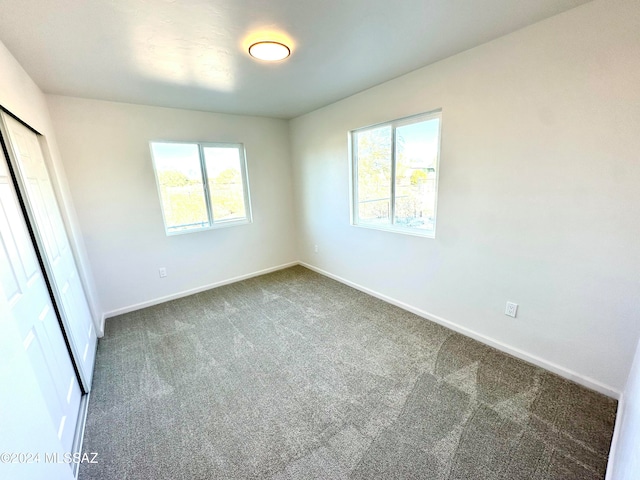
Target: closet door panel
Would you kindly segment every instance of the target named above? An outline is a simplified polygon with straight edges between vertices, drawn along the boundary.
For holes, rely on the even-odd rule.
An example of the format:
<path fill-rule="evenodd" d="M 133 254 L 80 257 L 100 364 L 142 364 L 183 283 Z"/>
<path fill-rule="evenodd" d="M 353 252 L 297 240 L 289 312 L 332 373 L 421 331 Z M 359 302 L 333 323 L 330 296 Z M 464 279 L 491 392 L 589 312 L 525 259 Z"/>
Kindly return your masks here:
<path fill-rule="evenodd" d="M 0 160 L 0 287 L 21 338 L 22 346 L 29 360 L 48 411 L 51 424 L 65 450 L 71 452 L 79 412 L 81 391 L 61 329 L 32 243 L 4 159 Z"/>
<path fill-rule="evenodd" d="M 70 340 L 74 358 L 80 372 L 85 389 L 89 390 L 91 381 L 97 342 L 97 337 L 90 309 L 56 198 L 37 134 L 13 118 L 3 113 L 2 119 L 9 149 L 21 192 L 42 254 L 46 272 L 52 287 L 55 301 L 62 316 L 66 332 Z"/>

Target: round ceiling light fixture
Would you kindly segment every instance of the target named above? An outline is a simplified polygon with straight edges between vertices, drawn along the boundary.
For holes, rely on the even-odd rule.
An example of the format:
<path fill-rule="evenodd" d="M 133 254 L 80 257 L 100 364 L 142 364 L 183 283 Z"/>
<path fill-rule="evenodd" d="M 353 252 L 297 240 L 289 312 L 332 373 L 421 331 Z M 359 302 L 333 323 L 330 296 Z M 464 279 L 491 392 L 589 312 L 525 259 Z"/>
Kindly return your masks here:
<path fill-rule="evenodd" d="M 282 60 L 290 56 L 291 52 L 288 46 L 278 42 L 272 41 L 260 41 L 251 45 L 248 50 L 250 55 L 255 58 L 266 61 L 277 61 Z"/>

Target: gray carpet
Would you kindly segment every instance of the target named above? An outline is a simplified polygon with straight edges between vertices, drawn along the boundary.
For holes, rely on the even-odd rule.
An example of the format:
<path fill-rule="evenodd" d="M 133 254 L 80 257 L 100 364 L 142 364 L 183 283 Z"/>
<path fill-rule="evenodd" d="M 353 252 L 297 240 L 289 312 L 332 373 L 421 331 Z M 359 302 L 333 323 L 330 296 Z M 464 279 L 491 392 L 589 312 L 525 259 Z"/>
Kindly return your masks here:
<path fill-rule="evenodd" d="M 616 402 L 304 268 L 295 267 L 131 313 L 107 320 L 105 337 L 100 340 L 83 450 L 98 453 L 97 464 L 81 464 L 79 479 L 128 480 L 134 479 L 173 480 L 268 478 L 276 480 L 297 479 L 600 479 L 604 476 L 616 410 Z"/>

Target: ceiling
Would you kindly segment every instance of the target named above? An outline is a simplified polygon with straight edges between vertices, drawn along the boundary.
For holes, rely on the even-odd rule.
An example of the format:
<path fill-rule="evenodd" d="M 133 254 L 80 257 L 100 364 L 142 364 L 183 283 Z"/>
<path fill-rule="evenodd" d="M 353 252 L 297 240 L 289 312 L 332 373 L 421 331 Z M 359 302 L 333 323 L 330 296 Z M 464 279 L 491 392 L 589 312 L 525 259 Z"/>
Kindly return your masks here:
<path fill-rule="evenodd" d="M 66 0 L 1 0 L 0 39 L 45 93 L 199 110 L 287 118 L 294 117 L 587 2 L 587 0 L 366 0 Z M 292 48 L 292 57 L 274 65 L 256 61 L 247 55 L 248 44 L 268 37 L 284 41 Z"/>

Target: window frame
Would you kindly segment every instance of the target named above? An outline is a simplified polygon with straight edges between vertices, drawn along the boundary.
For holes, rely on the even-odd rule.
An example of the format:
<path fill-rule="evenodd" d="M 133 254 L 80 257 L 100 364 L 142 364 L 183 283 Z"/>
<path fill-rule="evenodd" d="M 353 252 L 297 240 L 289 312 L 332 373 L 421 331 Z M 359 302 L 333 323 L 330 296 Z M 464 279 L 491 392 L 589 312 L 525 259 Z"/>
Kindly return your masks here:
<path fill-rule="evenodd" d="M 221 142 L 180 141 L 153 140 L 149 144 L 157 191 L 161 209 L 165 233 L 168 236 L 180 235 L 249 224 L 253 223 L 248 172 L 244 143 Z M 198 150 L 200 170 L 202 177 L 204 198 L 209 225 L 193 228 L 170 231 L 167 221 L 159 176 L 153 149 L 153 144 L 197 145 Z M 243 195 L 245 210 L 245 217 L 240 219 L 215 220 L 211 203 L 211 195 L 208 178 L 204 149 L 209 147 L 228 148 L 236 148 L 239 154 L 240 166 L 243 189 Z"/>
<path fill-rule="evenodd" d="M 437 221 L 438 193 L 440 166 L 442 122 L 442 109 L 434 110 L 350 130 L 348 136 L 350 179 L 350 193 L 351 197 L 350 208 L 350 214 L 351 226 L 404 234 L 434 239 L 436 235 Z M 435 195 L 433 215 L 433 230 L 426 230 L 402 226 L 395 223 L 396 185 L 396 128 L 434 119 L 439 119 L 438 129 L 437 150 L 435 165 Z M 358 197 L 358 144 L 356 137 L 358 133 L 376 129 L 383 127 L 391 127 L 391 177 L 390 200 L 390 223 L 386 225 L 365 223 L 361 222 L 359 218 Z"/>

